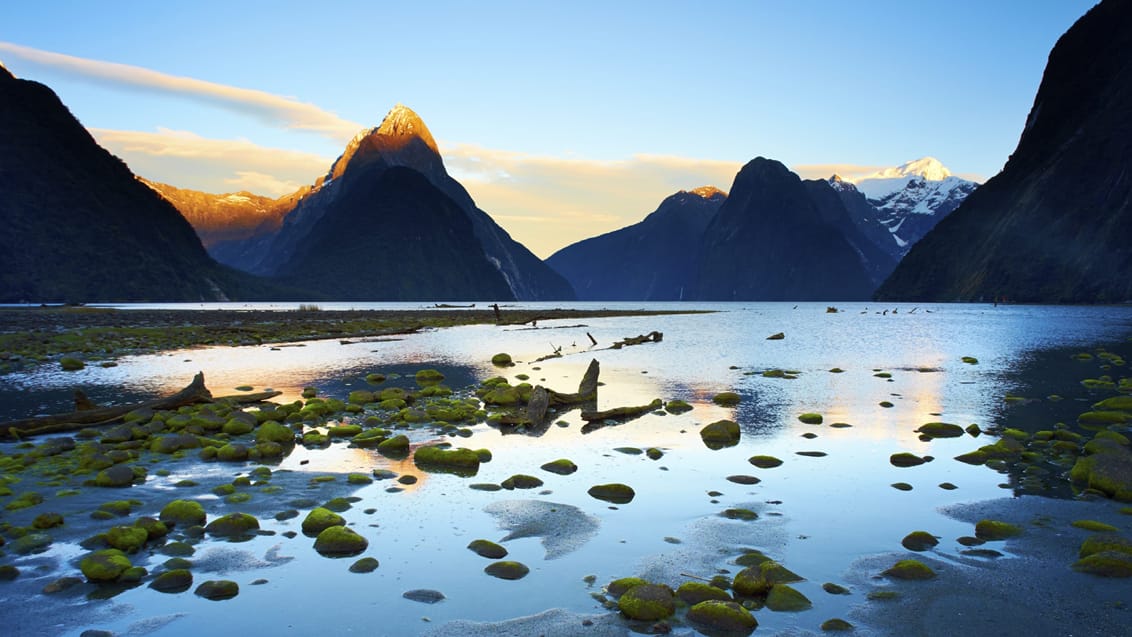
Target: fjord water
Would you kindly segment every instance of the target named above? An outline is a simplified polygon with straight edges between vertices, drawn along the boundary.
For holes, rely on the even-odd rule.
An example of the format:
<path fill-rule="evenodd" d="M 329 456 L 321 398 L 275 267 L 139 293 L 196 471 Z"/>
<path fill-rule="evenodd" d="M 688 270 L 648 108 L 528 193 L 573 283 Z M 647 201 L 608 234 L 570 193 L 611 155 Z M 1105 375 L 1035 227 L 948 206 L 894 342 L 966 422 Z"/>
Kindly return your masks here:
<path fill-rule="evenodd" d="M 81 386 L 97 400 L 159 395 L 180 389 L 200 369 L 214 394 L 231 394 L 239 384 L 281 389 L 280 401 L 295 400 L 305 385 L 342 399 L 371 372 L 402 374 L 386 383 L 410 387 L 416 369 L 437 368 L 457 392 L 495 375 L 529 375 L 531 383 L 572 392 L 591 358 L 601 362 L 600 409 L 682 398 L 695 407 L 683 415 L 650 414 L 624 424 L 586 428 L 575 410 L 536 435 L 506 434 L 485 424 L 474 425 L 471 438 L 448 438 L 454 446 L 491 449 L 494 458 L 472 478 L 419 472 L 413 464 L 337 443 L 325 450 L 297 449 L 274 470 L 298 478 L 294 493 L 257 495 L 245 506 L 211 502 L 210 515 L 258 507 L 262 527 L 280 533 L 241 543 L 203 542 L 194 558 L 213 565 L 196 580 L 223 578 L 240 582 L 240 596 L 224 603 L 136 588 L 105 601 L 90 625 L 122 633 L 140 625 L 158 635 L 195 634 L 203 621 L 227 634 L 343 632 L 416 635 L 455 619 L 498 621 L 560 607 L 583 613 L 607 612 L 589 595 L 614 578 L 639 575 L 672 584 L 738 569 L 733 560 L 748 549 L 760 549 L 807 579 L 795 586 L 814 602 L 814 609 L 799 613 L 756 612 L 761 632 L 793 627 L 813 630 L 828 617 L 844 616 L 864 595 L 832 596 L 821 591 L 822 582 L 848 582 L 857 558 L 899 549 L 902 536 L 921 529 L 942 537 L 937 553 L 954 556 L 971 527 L 938 514 L 938 507 L 1004 496 L 1003 475 L 951 459 L 990 441 L 985 438 L 920 441 L 913 430 L 930 421 L 993 426 L 1010 406 L 1002 399 L 1026 380 L 1018 374 L 1040 353 L 1055 348 L 1087 348 L 1132 335 L 1132 307 L 837 304 L 840 312 L 827 314 L 825 303 L 697 304 L 713 313 L 540 322 L 535 326 L 467 326 L 359 342 L 320 341 L 277 347 L 208 348 L 121 359 L 118 366 L 65 373 L 46 370 L 10 376 L 0 394 L 8 418 L 39 411 L 62 411 L 73 387 Z M 350 490 L 340 478 L 334 492 L 362 498 L 343 514 L 381 564 L 371 575 L 350 574 L 347 560 L 319 557 L 306 537 L 284 538 L 301 518 L 278 522 L 271 516 L 297 497 L 324 499 L 324 487 L 306 486 L 310 476 L 371 471 L 377 467 L 417 475 L 420 481 L 391 492 L 389 480 Z M 502 540 L 505 547 L 532 572 L 519 582 L 494 579 L 481 571 L 489 562 L 464 548 L 472 539 Z M 252 467 L 181 461 L 167 477 L 151 476 L 146 486 L 176 497 L 172 484 L 186 478 L 221 484 Z M 740 423 L 743 440 L 736 446 L 712 451 L 701 442 L 698 428 L 725 417 Z M 591 485 L 623 481 L 637 492 L 632 502 L 614 507 L 587 495 Z M 469 489 L 470 483 L 498 483 L 516 473 L 536 475 L 546 483 L 540 489 L 490 492 Z M 549 526 L 525 515 L 529 499 L 553 504 L 567 520 Z M 656 330 L 664 340 L 616 350 L 601 349 L 617 340 Z M 903 450 L 937 459 L 913 468 L 894 468 L 887 458 Z M 447 599 L 429 606 L 401 597 L 409 589 L 439 589 Z M 562 477 L 540 470 L 542 463 L 569 457 L 580 469 Z M 713 394 L 736 390 L 742 399 L 734 410 L 711 404 Z M 756 453 L 782 458 L 780 467 L 760 470 L 747 462 Z M 760 514 L 752 521 L 723 519 L 720 512 L 744 507 Z M 651 447 L 665 451 L 658 461 L 617 449 Z M 518 365 L 499 369 L 489 362 L 496 352 L 509 352 Z M 441 440 L 432 428 L 409 431 L 414 443 Z M 802 424 L 797 417 L 806 411 L 823 414 L 823 425 Z M 726 480 L 736 474 L 757 476 L 762 482 L 747 486 Z M 763 377 L 767 369 L 791 370 L 797 379 Z M 625 304 L 648 309 L 692 309 L 678 304 Z M 146 565 L 152 572 L 167 557 L 155 554 Z M 560 347 L 564 357 L 533 363 Z M 896 481 L 912 484 L 911 492 L 894 489 Z"/>

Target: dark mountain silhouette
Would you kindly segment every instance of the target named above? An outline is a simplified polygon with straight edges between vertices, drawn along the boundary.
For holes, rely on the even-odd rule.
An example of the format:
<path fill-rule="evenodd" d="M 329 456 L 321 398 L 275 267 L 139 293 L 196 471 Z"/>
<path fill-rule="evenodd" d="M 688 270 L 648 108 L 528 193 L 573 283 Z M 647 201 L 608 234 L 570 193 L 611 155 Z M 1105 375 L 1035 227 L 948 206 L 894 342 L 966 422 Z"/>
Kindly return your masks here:
<path fill-rule="evenodd" d="M 1104 0 L 1075 23 L 1055 44 L 1017 147 L 1002 171 L 973 193 L 915 246 L 878 291 L 877 298 L 889 300 L 988 300 L 1001 297 L 1020 302 L 1120 302 L 1132 300 L 1132 182 L 1132 54 L 1132 2 Z"/>
<path fill-rule="evenodd" d="M 665 199 L 656 210 L 639 223 L 567 246 L 549 257 L 545 262 L 569 281 L 581 301 L 635 300 L 648 301 L 669 301 L 690 298 L 695 283 L 700 241 L 706 228 L 726 198 L 723 192 L 709 186 L 687 191 L 681 191 Z"/>
<path fill-rule="evenodd" d="M 829 226 L 836 229 L 857 254 L 869 277 L 870 284 L 873 289 L 881 284 L 897 265 L 898 258 L 880 247 L 873 239 L 868 231 L 862 229 L 862 225 L 871 230 L 879 226 L 882 231 L 888 234 L 879 224 L 871 225 L 859 224 L 854 217 L 854 213 L 864 214 L 865 210 L 859 204 L 869 205 L 859 193 L 860 200 L 855 200 L 848 192 L 835 190 L 827 180 L 803 180 L 802 184 L 818 211 L 822 221 Z M 887 243 L 895 243 L 889 238 Z"/>
<path fill-rule="evenodd" d="M 209 258 L 189 223 L 167 202 L 137 179 L 122 161 L 102 149 L 49 88 L 39 83 L 17 79 L 0 65 L 0 214 L 6 226 L 0 236 L 0 301 L 63 302 L 163 300 L 218 300 L 267 296 L 278 292 L 248 276 L 225 268 Z"/>
<path fill-rule="evenodd" d="M 853 225 L 849 219 L 836 219 L 837 215 L 848 216 L 842 205 L 839 212 L 831 202 L 840 201 L 827 183 L 828 197 L 817 203 L 799 177 L 779 162 L 759 157 L 746 164 L 737 175 L 728 198 L 705 230 L 695 298 L 716 301 L 749 300 L 771 301 L 788 300 L 851 300 L 868 298 L 874 288 L 862 256 L 845 236 L 845 228 Z"/>
<path fill-rule="evenodd" d="M 323 177 L 304 193 L 297 193 L 278 230 L 217 245 L 231 264 L 255 274 L 305 282 L 316 270 L 322 290 L 343 290 L 344 298 L 382 300 L 411 299 L 445 300 L 468 299 L 573 300 L 575 294 L 567 282 L 511 237 L 477 206 L 464 188 L 446 173 L 437 145 L 421 119 L 412 110 L 398 104 L 378 127 L 358 133 Z M 364 241 L 376 239 L 372 229 L 381 228 L 389 234 L 380 241 L 385 250 L 367 250 Z M 400 252 L 440 249 L 434 258 L 401 258 Z M 420 224 L 429 224 L 439 236 L 433 249 Z M 383 175 L 396 167 L 392 175 L 413 181 L 400 188 Z M 381 270 L 383 282 L 363 280 L 358 273 Z M 437 208 L 414 204 L 405 198 L 414 192 Z M 456 223 L 448 214 L 454 209 L 461 210 L 468 224 Z M 489 264 L 496 274 L 487 277 L 473 259 Z M 332 235 L 319 226 L 326 220 L 334 221 L 329 226 L 344 234 Z M 316 255 L 308 246 L 317 244 L 332 254 Z M 450 233 L 455 229 L 468 232 L 460 242 Z M 402 277 L 404 285 L 389 285 L 390 278 Z M 331 257 L 334 252 L 352 255 L 349 259 Z M 447 284 L 459 281 L 468 287 L 454 288 Z M 406 286 L 410 280 L 422 287 L 414 290 Z M 496 278 L 504 280 L 506 289 L 500 290 Z M 445 258 L 444 249 L 459 250 Z M 410 173 L 419 174 L 425 181 L 412 178 Z M 419 271 L 427 265 L 436 272 Z M 417 219 L 398 218 L 411 213 Z M 365 200 L 357 193 L 363 192 L 372 200 Z M 444 271 L 461 267 L 465 272 Z"/>

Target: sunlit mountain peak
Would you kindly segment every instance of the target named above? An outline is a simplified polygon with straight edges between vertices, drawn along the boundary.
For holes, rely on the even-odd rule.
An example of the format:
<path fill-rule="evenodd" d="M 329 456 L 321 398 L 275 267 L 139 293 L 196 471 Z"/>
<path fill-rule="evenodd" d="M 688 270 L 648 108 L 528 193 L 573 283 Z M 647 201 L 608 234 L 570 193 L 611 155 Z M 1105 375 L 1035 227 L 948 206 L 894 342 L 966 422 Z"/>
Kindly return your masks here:
<path fill-rule="evenodd" d="M 329 182 L 341 176 L 352 161 L 373 156 L 383 156 L 390 165 L 405 165 L 427 171 L 424 165 L 439 162 L 440 155 L 437 144 L 421 118 L 411 108 L 398 103 L 386 115 L 379 126 L 362 130 L 348 143 L 343 153 L 335 162 L 325 180 Z"/>
<path fill-rule="evenodd" d="M 857 179 L 857 182 L 869 179 L 888 179 L 915 176 L 920 176 L 932 181 L 939 181 L 953 175 L 939 160 L 929 156 L 907 162 L 897 167 L 884 169 Z"/>
<path fill-rule="evenodd" d="M 698 196 L 704 199 L 711 199 L 717 196 L 727 197 L 725 192 L 714 186 L 710 185 L 706 185 L 691 190 L 690 193 Z"/>
<path fill-rule="evenodd" d="M 439 154 L 438 147 L 430 132 L 420 117 L 410 108 L 398 102 L 387 114 L 380 125 L 376 130 L 376 134 L 396 140 L 401 140 L 405 143 L 414 138 L 419 138 L 434 152 Z"/>

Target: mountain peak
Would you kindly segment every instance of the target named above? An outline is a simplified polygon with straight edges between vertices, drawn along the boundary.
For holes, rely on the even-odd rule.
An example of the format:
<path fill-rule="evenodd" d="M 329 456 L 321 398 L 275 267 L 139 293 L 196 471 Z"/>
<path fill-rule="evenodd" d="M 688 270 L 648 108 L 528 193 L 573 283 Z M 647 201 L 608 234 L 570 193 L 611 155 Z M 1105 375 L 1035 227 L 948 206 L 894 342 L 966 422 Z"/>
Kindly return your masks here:
<path fill-rule="evenodd" d="M 895 168 L 888 168 L 865 176 L 855 181 L 862 181 L 868 179 L 888 179 L 919 176 L 931 181 L 941 181 L 952 175 L 951 171 L 944 166 L 939 160 L 929 156 L 907 162 Z"/>
<path fill-rule="evenodd" d="M 710 185 L 706 185 L 691 190 L 687 192 L 708 200 L 721 196 L 726 198 L 726 193 L 714 186 Z"/>
<path fill-rule="evenodd" d="M 0 62 L 0 80 L 15 79 L 15 76 L 6 68 L 2 62 Z"/>
<path fill-rule="evenodd" d="M 341 176 L 349 164 L 356 159 L 362 161 L 371 156 L 383 156 L 390 165 L 406 165 L 427 172 L 425 165 L 439 160 L 440 154 L 436 143 L 424 122 L 412 109 L 398 103 L 386 115 L 379 126 L 360 131 L 347 145 L 343 153 L 334 163 L 324 181 L 328 182 Z"/>
<path fill-rule="evenodd" d="M 434 152 L 439 154 L 438 147 L 430 132 L 418 114 L 408 107 L 398 103 L 388 112 L 378 128 L 373 130 L 374 134 L 399 141 L 403 144 L 415 138 L 419 138 Z"/>

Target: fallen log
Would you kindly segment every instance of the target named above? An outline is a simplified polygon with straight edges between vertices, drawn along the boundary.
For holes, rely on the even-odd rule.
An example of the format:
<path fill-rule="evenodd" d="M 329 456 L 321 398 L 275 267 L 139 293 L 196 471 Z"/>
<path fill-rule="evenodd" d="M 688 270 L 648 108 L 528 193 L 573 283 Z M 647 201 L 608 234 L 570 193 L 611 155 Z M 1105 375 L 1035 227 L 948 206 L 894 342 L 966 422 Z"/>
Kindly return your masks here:
<path fill-rule="evenodd" d="M 529 422 L 537 425 L 543 421 L 550 406 L 565 406 L 582 404 L 596 401 L 600 367 L 597 359 L 592 359 L 579 385 L 578 392 L 574 393 L 561 393 L 538 385 L 533 389 L 526 410 L 526 417 Z"/>
<path fill-rule="evenodd" d="M 18 439 L 29 436 L 77 430 L 88 426 L 106 424 L 119 420 L 132 411 L 145 408 L 156 410 L 173 410 L 187 405 L 217 401 L 205 386 L 203 373 L 198 373 L 190 384 L 173 395 L 149 401 L 125 405 L 79 409 L 70 413 L 40 416 L 0 423 L 0 439 Z M 271 391 L 225 397 L 221 399 L 243 404 L 259 402 L 278 396 L 281 392 Z"/>
<path fill-rule="evenodd" d="M 647 405 L 619 407 L 607 410 L 599 411 L 582 411 L 581 418 L 588 422 L 611 420 L 628 420 L 662 408 L 664 402 L 660 399 L 655 399 Z"/>
<path fill-rule="evenodd" d="M 648 342 L 661 342 L 664 334 L 658 331 L 653 331 L 647 334 L 634 337 L 628 337 L 614 343 L 609 349 L 620 349 L 625 346 L 637 345 Z"/>

